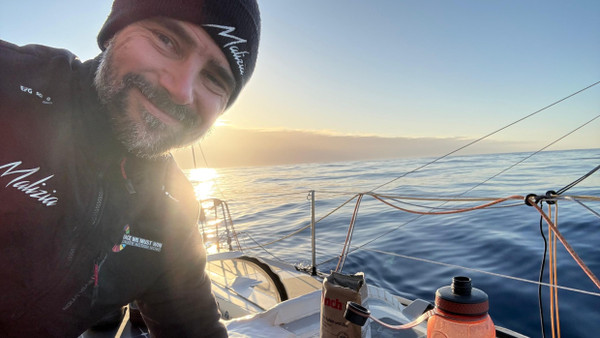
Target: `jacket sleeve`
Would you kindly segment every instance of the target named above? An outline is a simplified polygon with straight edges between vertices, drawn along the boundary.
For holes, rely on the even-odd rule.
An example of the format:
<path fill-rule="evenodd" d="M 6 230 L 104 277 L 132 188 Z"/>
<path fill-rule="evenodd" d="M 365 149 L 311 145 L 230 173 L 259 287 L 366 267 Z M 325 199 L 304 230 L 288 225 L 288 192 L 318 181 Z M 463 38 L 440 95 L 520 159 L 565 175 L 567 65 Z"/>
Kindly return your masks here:
<path fill-rule="evenodd" d="M 168 271 L 160 277 L 150 290 L 145 293 L 138 301 L 138 305 L 152 337 L 227 337 L 227 332 L 224 326 L 220 321 L 220 315 L 216 301 L 211 291 L 211 282 L 205 271 L 206 254 L 198 231 L 192 231 L 186 243 L 182 247 L 176 260 L 168 263 L 171 265 Z"/>
<path fill-rule="evenodd" d="M 164 196 L 154 206 L 154 212 L 157 212 L 155 220 L 160 219 L 159 227 L 165 239 L 162 253 L 155 262 L 158 275 L 155 281 L 137 300 L 140 311 L 153 337 L 228 337 L 225 327 L 220 321 L 220 314 L 217 303 L 211 289 L 211 282 L 206 272 L 206 253 L 201 235 L 197 229 L 198 205 L 192 185 L 181 171 L 171 166 L 167 176 L 167 195 L 174 198 Z"/>

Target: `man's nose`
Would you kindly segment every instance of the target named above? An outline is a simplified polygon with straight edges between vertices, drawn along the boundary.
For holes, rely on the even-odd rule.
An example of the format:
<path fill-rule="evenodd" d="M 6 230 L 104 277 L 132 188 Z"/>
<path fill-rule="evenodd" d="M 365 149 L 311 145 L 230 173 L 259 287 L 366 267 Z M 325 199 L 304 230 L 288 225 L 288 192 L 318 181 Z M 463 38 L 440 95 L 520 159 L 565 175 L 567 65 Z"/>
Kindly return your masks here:
<path fill-rule="evenodd" d="M 196 71 L 194 71 L 193 66 L 190 62 L 178 62 L 170 65 L 162 74 L 160 80 L 160 85 L 168 91 L 172 101 L 176 104 L 181 105 L 191 105 L 194 100 L 194 87 L 196 76 Z"/>

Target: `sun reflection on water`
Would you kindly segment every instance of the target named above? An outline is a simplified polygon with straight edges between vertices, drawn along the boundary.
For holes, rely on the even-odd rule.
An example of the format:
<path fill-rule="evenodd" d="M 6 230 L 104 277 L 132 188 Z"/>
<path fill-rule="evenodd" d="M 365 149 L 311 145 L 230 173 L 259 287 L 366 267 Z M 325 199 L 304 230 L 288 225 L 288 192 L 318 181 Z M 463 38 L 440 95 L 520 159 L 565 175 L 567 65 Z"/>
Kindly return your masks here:
<path fill-rule="evenodd" d="M 217 170 L 212 168 L 197 168 L 190 170 L 188 177 L 194 187 L 196 198 L 198 200 L 202 200 L 207 199 L 213 197 L 215 190 L 215 179 L 219 177 Z"/>

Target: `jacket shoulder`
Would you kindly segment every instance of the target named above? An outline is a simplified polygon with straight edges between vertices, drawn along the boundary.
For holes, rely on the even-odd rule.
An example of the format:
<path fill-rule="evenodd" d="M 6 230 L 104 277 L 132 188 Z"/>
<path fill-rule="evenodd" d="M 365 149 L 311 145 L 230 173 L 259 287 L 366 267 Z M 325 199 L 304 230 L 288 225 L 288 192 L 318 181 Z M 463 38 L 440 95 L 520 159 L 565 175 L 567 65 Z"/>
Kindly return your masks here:
<path fill-rule="evenodd" d="M 21 60 L 36 60 L 62 59 L 69 63 L 80 62 L 78 57 L 74 54 L 66 49 L 54 48 L 42 45 L 34 44 L 30 44 L 22 46 L 19 46 L 3 40 L 0 40 L 0 48 L 2 51 L 0 54 L 3 62 L 9 61 L 18 62 Z"/>
<path fill-rule="evenodd" d="M 95 90 L 91 85 L 95 70 L 93 60 L 83 63 L 72 53 L 66 50 L 39 45 L 18 46 L 11 43 L 0 40 L 0 99 L 3 103 L 0 109 L 0 114 L 7 116 L 28 115 L 39 113 L 45 115 L 49 112 L 54 112 L 53 116 L 63 116 L 84 109 L 92 109 L 92 105 L 86 103 L 95 103 Z"/>
<path fill-rule="evenodd" d="M 0 40 L 0 76 L 3 80 L 0 86 L 13 88 L 17 83 L 33 89 L 43 88 L 47 91 L 52 89 L 65 88 L 65 81 L 73 78 L 73 75 L 83 70 L 82 63 L 79 58 L 69 51 L 64 49 L 60 49 L 39 45 L 31 45 L 19 46 Z M 57 86 L 58 82 L 62 84 Z M 37 88 L 33 87 L 35 84 Z"/>

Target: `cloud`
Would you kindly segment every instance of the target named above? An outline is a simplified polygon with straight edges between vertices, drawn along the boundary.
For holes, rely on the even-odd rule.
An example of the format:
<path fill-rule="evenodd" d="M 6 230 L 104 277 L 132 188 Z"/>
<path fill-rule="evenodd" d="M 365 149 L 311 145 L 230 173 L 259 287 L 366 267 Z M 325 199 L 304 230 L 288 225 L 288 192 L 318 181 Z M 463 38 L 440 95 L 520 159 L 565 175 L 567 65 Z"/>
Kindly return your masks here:
<path fill-rule="evenodd" d="M 222 167 L 261 166 L 302 163 L 315 163 L 412 157 L 441 156 L 461 147 L 472 141 L 464 138 L 419 138 L 383 137 L 364 135 L 345 135 L 328 132 L 293 130 L 265 130 L 236 128 L 231 126 L 223 126 L 215 129 L 200 142 L 200 147 L 195 146 L 197 166 Z M 504 151 L 516 151 L 521 149 L 517 144 L 509 144 L 485 140 L 460 154 L 489 153 Z M 184 168 L 194 168 L 191 148 L 177 150 L 174 154 L 179 164 Z M 202 152 L 207 160 L 205 165 Z"/>

